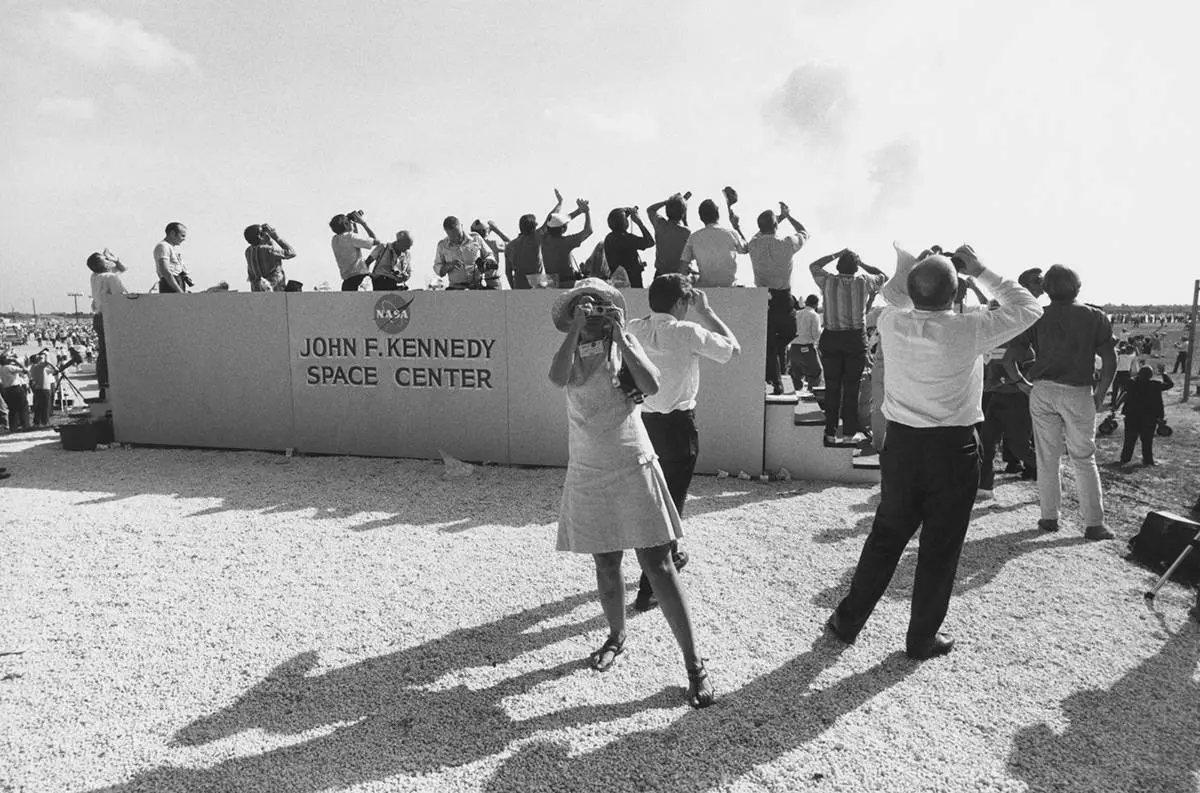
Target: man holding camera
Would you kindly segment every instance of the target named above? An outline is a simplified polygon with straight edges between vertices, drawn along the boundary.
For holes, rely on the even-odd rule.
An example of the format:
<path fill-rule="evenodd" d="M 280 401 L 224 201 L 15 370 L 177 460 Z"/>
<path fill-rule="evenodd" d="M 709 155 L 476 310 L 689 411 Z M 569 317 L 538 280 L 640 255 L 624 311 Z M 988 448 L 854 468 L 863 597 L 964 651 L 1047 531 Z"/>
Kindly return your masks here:
<path fill-rule="evenodd" d="M 193 285 L 182 259 L 180 247 L 187 237 L 187 227 L 180 222 L 171 222 L 165 228 L 165 238 L 155 246 L 153 254 L 157 274 L 159 278 L 159 294 L 178 293 L 186 293 L 187 287 Z"/>
<path fill-rule="evenodd" d="M 767 318 L 766 367 L 765 378 L 772 386 L 774 395 L 783 395 L 782 374 L 788 344 L 796 335 L 796 310 L 791 291 L 794 257 L 807 241 L 808 233 L 804 226 L 793 218 L 786 203 L 780 202 L 780 212 L 778 216 L 770 210 L 762 211 L 757 220 L 759 231 L 747 244 L 754 274 L 755 286 L 768 288 L 769 294 Z M 788 220 L 795 233 L 784 236 L 778 235 L 778 227 L 781 220 Z"/>
<path fill-rule="evenodd" d="M 93 325 L 97 338 L 97 354 L 95 368 L 101 400 L 105 398 L 109 384 L 107 354 L 103 318 L 105 308 L 113 296 L 126 294 L 127 290 L 119 275 L 126 269 L 122 262 L 107 249 L 91 254 L 85 264 L 92 273 L 90 280 L 92 299 Z M 60 365 L 60 370 L 67 368 Z"/>
<path fill-rule="evenodd" d="M 448 290 L 482 289 L 487 275 L 498 273 L 498 264 L 490 247 L 480 235 L 472 231 L 464 231 L 460 220 L 455 215 L 444 218 L 443 227 L 447 236 L 437 243 L 433 268 L 437 275 L 448 279 Z"/>
<path fill-rule="evenodd" d="M 953 590 L 957 566 L 979 484 L 980 456 L 976 426 L 983 420 L 981 355 L 1030 327 L 1043 312 L 1031 294 L 1017 284 L 987 270 L 969 246 L 961 246 L 953 257 L 967 274 L 981 281 L 1002 303 L 997 310 L 961 313 L 952 310 L 957 290 L 956 265 L 946 255 L 932 254 L 918 261 L 897 247 L 898 271 L 882 292 L 889 305 L 881 310 L 878 327 L 889 360 L 883 412 L 887 420 L 886 443 L 881 455 L 881 499 L 848 592 L 826 623 L 826 629 L 842 642 L 853 643 L 886 590 L 909 540 L 920 530 L 919 550 L 906 643 L 907 654 L 918 661 L 949 653 L 954 641 L 939 633 Z"/>
<path fill-rule="evenodd" d="M 680 264 L 683 250 L 691 233 L 687 225 L 687 201 L 691 196 L 691 192 L 677 193 L 664 200 L 654 203 L 647 207 L 647 214 L 653 227 L 655 242 L 655 277 L 665 274 L 680 272 Z M 665 219 L 659 212 L 665 209 Z"/>
<path fill-rule="evenodd" d="M 248 278 L 252 292 L 280 292 L 285 290 L 287 281 L 283 268 L 283 261 L 294 258 L 296 254 L 293 248 L 279 236 L 273 227 L 267 223 L 249 225 L 244 231 L 244 237 L 249 245 L 245 251 Z"/>
<path fill-rule="evenodd" d="M 702 357 L 724 364 L 741 350 L 735 335 L 709 305 L 706 294 L 693 288 L 687 276 L 676 273 L 657 276 L 647 290 L 651 312 L 648 317 L 630 320 L 627 325 L 659 372 L 659 388 L 655 394 L 646 396 L 642 405 L 642 420 L 659 461 L 677 511 L 681 516 L 698 455 L 698 433 L 694 413 L 699 385 L 699 362 Z M 648 578 L 643 574 L 635 604 L 636 610 L 645 611 L 654 606 L 653 593 Z M 678 570 L 687 562 L 687 555 L 673 547 L 673 559 Z M 693 305 L 699 322 L 686 321 L 685 317 Z"/>
<path fill-rule="evenodd" d="M 367 258 L 366 264 L 371 267 L 371 279 L 373 291 L 400 291 L 408 289 L 407 283 L 411 275 L 411 249 L 413 242 L 411 235 L 406 229 L 397 232 L 395 242 L 378 245 Z"/>
<path fill-rule="evenodd" d="M 362 210 L 356 210 L 349 213 L 335 215 L 330 221 L 329 225 L 334 234 L 331 240 L 331 246 L 343 281 L 340 291 L 357 292 L 362 282 L 368 275 L 369 271 L 364 259 L 363 250 L 373 250 L 379 243 L 369 226 L 364 219 Z M 362 226 L 368 236 L 364 237 L 357 233 L 358 225 Z"/>

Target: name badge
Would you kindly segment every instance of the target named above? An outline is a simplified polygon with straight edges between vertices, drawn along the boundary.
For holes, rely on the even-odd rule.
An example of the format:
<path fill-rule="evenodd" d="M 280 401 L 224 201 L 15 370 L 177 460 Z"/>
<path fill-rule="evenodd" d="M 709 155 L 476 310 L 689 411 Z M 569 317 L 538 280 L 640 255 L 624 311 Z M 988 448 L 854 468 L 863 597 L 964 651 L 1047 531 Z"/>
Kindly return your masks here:
<path fill-rule="evenodd" d="M 602 339 L 595 341 L 578 345 L 578 350 L 581 357 L 589 357 L 604 354 L 604 343 Z"/>

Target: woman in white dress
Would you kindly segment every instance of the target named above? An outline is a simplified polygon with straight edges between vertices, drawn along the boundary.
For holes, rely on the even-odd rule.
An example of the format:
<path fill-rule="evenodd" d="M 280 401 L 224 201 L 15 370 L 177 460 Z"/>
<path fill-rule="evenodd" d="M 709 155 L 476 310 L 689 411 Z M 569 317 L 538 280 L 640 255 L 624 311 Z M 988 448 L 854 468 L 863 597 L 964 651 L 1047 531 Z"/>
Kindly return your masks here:
<path fill-rule="evenodd" d="M 658 391 L 658 372 L 634 337 L 625 331 L 624 302 L 620 292 L 602 280 L 585 278 L 559 296 L 552 308 L 553 324 L 566 335 L 550 367 L 549 380 L 566 390 L 569 431 L 569 460 L 561 503 L 557 550 L 591 554 L 595 560 L 598 590 L 610 632 L 604 644 L 589 656 L 595 670 L 607 671 L 623 651 L 625 639 L 624 583 L 621 566 L 624 550 L 633 548 L 659 599 L 662 610 L 683 654 L 689 680 L 688 701 L 695 708 L 712 704 L 714 692 L 696 645 L 686 597 L 671 557 L 671 542 L 682 536 L 679 518 L 640 416 L 640 396 Z"/>

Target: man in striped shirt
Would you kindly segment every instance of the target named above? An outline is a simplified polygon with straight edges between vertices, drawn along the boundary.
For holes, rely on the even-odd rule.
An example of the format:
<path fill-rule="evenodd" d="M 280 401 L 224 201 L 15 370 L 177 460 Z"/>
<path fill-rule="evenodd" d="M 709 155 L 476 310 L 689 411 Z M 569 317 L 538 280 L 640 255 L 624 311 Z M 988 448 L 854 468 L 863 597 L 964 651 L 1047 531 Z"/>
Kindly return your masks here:
<path fill-rule="evenodd" d="M 861 430 L 857 414 L 860 383 L 866 360 L 865 315 L 869 301 L 882 287 L 889 277 L 882 271 L 861 261 L 858 255 L 847 249 L 816 259 L 809 268 L 817 287 L 822 290 L 825 313 L 824 329 L 819 340 L 819 350 L 826 380 L 825 417 L 825 444 L 838 443 L 839 418 L 845 436 L 855 443 L 866 441 L 867 437 Z M 836 260 L 836 274 L 827 273 L 826 266 Z"/>

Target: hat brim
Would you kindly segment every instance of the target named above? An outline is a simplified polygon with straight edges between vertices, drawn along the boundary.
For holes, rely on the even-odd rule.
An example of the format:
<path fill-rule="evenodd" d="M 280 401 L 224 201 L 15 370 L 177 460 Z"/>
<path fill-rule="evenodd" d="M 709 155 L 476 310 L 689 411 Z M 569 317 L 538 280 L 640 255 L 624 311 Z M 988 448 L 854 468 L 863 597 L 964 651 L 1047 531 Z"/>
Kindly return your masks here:
<path fill-rule="evenodd" d="M 551 308 L 551 315 L 555 327 L 562 332 L 569 330 L 571 323 L 571 317 L 569 311 L 572 302 L 582 295 L 589 294 L 610 302 L 624 311 L 626 307 L 624 299 L 619 290 L 602 280 L 595 278 L 586 278 L 577 281 L 575 285 L 557 296 Z"/>

